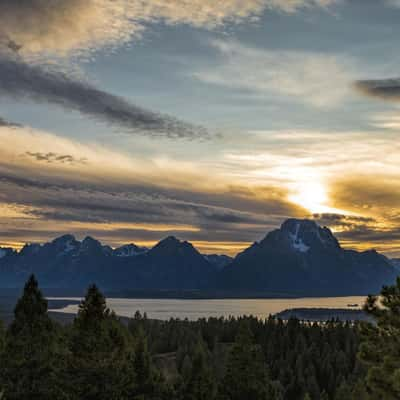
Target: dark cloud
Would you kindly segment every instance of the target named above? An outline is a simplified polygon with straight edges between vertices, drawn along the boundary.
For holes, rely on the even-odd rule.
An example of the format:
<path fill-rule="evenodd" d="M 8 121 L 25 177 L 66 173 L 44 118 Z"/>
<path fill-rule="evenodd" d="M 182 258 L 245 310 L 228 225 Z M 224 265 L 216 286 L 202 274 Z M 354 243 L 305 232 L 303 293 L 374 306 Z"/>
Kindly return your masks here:
<path fill-rule="evenodd" d="M 199 193 L 195 191 L 179 191 L 141 184 L 119 185 L 115 183 L 108 186 L 106 182 L 102 183 L 70 181 L 62 176 L 40 177 L 33 178 L 0 171 L 0 190 L 3 202 L 27 207 L 27 211 L 33 218 L 32 234 L 42 231 L 52 221 L 58 221 L 61 227 L 70 222 L 78 222 L 93 235 L 98 235 L 95 225 L 92 229 L 90 223 L 109 223 L 113 235 L 128 239 L 135 237 L 151 240 L 156 240 L 167 234 L 165 230 L 157 231 L 157 225 L 170 225 L 169 235 L 180 231 L 180 237 L 191 240 L 250 242 L 261 239 L 268 231 L 276 227 L 286 218 L 295 214 L 296 209 L 285 206 L 285 200 L 281 199 L 281 204 L 275 199 L 268 203 L 267 199 L 260 200 L 259 211 L 255 209 L 256 200 L 252 197 L 247 199 L 231 193 Z M 156 226 L 150 230 L 131 228 L 117 228 L 121 224 L 151 224 Z M 195 227 L 196 231 L 173 230 L 174 225 L 181 225 Z M 48 237 L 59 235 L 58 231 Z M 101 238 L 106 234 L 102 231 Z M 4 231 L 8 229 L 1 227 Z"/>
<path fill-rule="evenodd" d="M 133 104 L 121 97 L 110 94 L 91 85 L 72 78 L 65 73 L 36 65 L 31 65 L 17 59 L 3 56 L 0 60 L 0 96 L 10 96 L 18 100 L 28 99 L 37 102 L 57 105 L 69 110 L 75 110 L 95 120 L 118 127 L 127 133 L 142 133 L 152 136 L 166 136 L 172 138 L 205 138 L 209 135 L 204 128 L 195 126 L 170 116 L 147 110 Z"/>
<path fill-rule="evenodd" d="M 336 229 L 335 230 L 335 235 L 344 247 L 356 247 L 360 244 L 365 244 L 372 245 L 380 251 L 384 252 L 388 252 L 388 244 L 392 245 L 394 252 L 398 251 L 398 243 L 400 240 L 400 226 L 396 225 L 389 225 L 379 224 L 379 221 L 375 218 L 352 215 L 330 214 L 316 214 L 313 216 L 317 223 Z"/>
<path fill-rule="evenodd" d="M 365 80 L 356 82 L 355 86 L 357 90 L 366 95 L 390 101 L 400 101 L 400 78 L 396 78 L 392 79 L 370 80 Z"/>
<path fill-rule="evenodd" d="M 400 228 L 383 229 L 379 229 L 375 228 L 366 225 L 355 227 L 354 229 L 336 233 L 340 240 L 350 240 L 351 242 L 362 243 L 375 243 L 380 244 L 393 243 L 393 245 L 397 244 L 400 240 Z"/>
<path fill-rule="evenodd" d="M 77 158 L 71 155 L 53 153 L 53 152 L 44 153 L 38 152 L 27 152 L 24 154 L 40 162 L 54 163 L 71 164 L 87 164 L 87 158 Z"/>
<path fill-rule="evenodd" d="M 0 118 L 0 127 L 20 127 L 20 125 L 12 122 L 10 122 L 6 120 L 1 117 Z"/>
<path fill-rule="evenodd" d="M 335 207 L 346 210 L 351 209 L 357 209 L 364 211 L 373 209 L 383 215 L 387 210 L 396 209 L 400 203 L 400 181 L 398 176 L 386 176 L 370 174 L 366 176 L 361 175 L 346 179 L 339 180 L 333 185 L 332 190 L 335 203 Z"/>
<path fill-rule="evenodd" d="M 327 213 L 323 213 L 321 214 L 313 214 L 313 218 L 319 225 L 328 226 L 336 226 L 338 225 L 347 227 L 358 226 L 361 224 L 369 224 L 377 222 L 374 218 L 358 216 L 354 215 L 347 215 Z"/>

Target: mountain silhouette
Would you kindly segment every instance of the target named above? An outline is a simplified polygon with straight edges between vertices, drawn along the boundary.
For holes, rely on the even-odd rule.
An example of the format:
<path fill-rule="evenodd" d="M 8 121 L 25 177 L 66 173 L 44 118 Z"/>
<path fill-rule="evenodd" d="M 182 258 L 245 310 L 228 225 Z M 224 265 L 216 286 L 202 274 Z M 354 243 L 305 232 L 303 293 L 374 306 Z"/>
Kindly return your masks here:
<path fill-rule="evenodd" d="M 319 226 L 312 220 L 289 219 L 282 224 L 280 228 L 270 232 L 260 242 L 256 242 L 232 259 L 224 255 L 203 255 L 190 243 L 171 236 L 162 240 L 150 249 L 130 244 L 113 249 L 88 236 L 81 242 L 71 235 L 64 235 L 46 244 L 27 244 L 18 252 L 8 248 L 0 248 L 0 286 L 4 288 L 20 287 L 30 274 L 35 273 L 44 288 L 83 288 L 94 282 L 106 290 L 199 291 L 249 296 L 259 295 L 296 296 L 359 295 L 378 292 L 383 285 L 393 283 L 399 270 L 389 259 L 373 250 L 362 252 L 343 249 L 338 241 L 328 228 Z"/>
<path fill-rule="evenodd" d="M 318 226 L 313 220 L 305 220 L 289 219 L 283 223 L 281 227 L 267 234 L 263 240 L 255 243 L 237 256 L 229 266 L 224 269 L 224 274 L 221 280 L 221 286 L 231 290 L 264 291 L 293 294 L 322 295 L 359 294 L 377 293 L 384 284 L 394 283 L 396 271 L 389 259 L 373 250 L 362 252 L 343 249 L 336 238 L 328 228 Z"/>

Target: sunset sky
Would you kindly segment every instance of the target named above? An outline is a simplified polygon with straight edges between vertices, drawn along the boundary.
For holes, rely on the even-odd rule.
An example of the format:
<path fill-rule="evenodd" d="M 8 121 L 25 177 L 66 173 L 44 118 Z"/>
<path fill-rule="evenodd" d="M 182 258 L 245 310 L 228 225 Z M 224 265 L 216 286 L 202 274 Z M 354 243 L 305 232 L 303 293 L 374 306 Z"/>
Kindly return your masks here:
<path fill-rule="evenodd" d="M 203 252 L 235 254 L 289 217 L 310 217 L 331 228 L 345 247 L 361 249 L 375 248 L 391 257 L 400 256 L 400 0 L 34 0 L 28 1 L 0 0 L 0 245 L 18 247 L 27 242 L 43 242 L 69 232 L 80 238 L 90 235 L 113 247 L 127 243 L 150 245 L 171 234 L 191 242 Z"/>

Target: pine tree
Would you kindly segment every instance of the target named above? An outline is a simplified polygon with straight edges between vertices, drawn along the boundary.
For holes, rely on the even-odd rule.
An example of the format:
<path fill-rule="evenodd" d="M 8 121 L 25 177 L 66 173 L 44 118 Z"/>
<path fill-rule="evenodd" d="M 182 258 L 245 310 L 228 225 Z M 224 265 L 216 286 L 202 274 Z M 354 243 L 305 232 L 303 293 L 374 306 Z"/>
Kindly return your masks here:
<path fill-rule="evenodd" d="M 5 347 L 2 360 L 3 372 L 4 395 L 7 400 L 25 400 L 38 399 L 49 400 L 66 398 L 60 381 L 61 368 L 65 354 L 58 336 L 56 326 L 47 314 L 47 302 L 39 289 L 37 280 L 32 275 L 25 286 L 22 297 L 18 301 L 14 311 L 15 317 L 6 334 Z"/>
<path fill-rule="evenodd" d="M 95 285 L 89 287 L 87 294 L 79 307 L 78 314 L 74 321 L 70 340 L 71 360 L 70 364 L 71 384 L 71 390 L 76 398 L 80 400 L 121 400 L 128 399 L 133 389 L 135 380 L 132 364 L 132 351 L 129 341 L 128 333 L 112 312 L 107 308 L 105 298 Z"/>
<path fill-rule="evenodd" d="M 199 340 L 194 351 L 192 366 L 189 375 L 185 380 L 183 399 L 188 400 L 211 400 L 215 398 L 215 389 L 216 384 L 210 367 L 209 366 L 208 358 L 206 352 L 205 344 Z"/>
<path fill-rule="evenodd" d="M 368 365 L 367 386 L 372 398 L 378 398 L 382 400 L 395 400 L 400 398 L 400 279 L 398 277 L 396 285 L 384 287 L 381 292 L 380 298 L 373 296 L 369 296 L 365 306 L 365 310 L 376 318 L 377 325 L 365 324 L 362 327 L 362 334 L 363 342 L 360 351 L 360 358 Z"/>
<path fill-rule="evenodd" d="M 350 387 L 344 382 L 342 382 L 337 391 L 335 395 L 335 400 L 352 400 L 352 393 Z"/>
<path fill-rule="evenodd" d="M 351 399 L 354 400 L 366 400 L 370 399 L 366 389 L 366 385 L 364 381 L 359 380 L 355 385 L 352 391 L 352 395 Z"/>
<path fill-rule="evenodd" d="M 6 335 L 6 333 L 4 325 L 2 321 L 0 319 L 0 354 L 2 354 L 4 350 Z"/>
<path fill-rule="evenodd" d="M 239 400 L 246 399 L 269 400 L 275 400 L 277 397 L 273 386 L 269 380 L 265 364 L 260 347 L 254 344 L 254 340 L 248 327 L 242 327 L 237 337 L 231 352 L 227 367 L 226 372 L 219 390 L 220 398 L 226 400 Z"/>

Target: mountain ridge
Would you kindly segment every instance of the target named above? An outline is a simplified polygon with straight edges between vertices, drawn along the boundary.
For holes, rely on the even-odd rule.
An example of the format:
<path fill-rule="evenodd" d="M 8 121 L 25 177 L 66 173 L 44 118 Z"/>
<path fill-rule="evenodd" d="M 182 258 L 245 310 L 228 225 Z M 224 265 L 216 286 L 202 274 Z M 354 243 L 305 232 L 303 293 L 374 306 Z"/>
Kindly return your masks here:
<path fill-rule="evenodd" d="M 11 249 L 0 248 L 0 286 L 9 287 L 20 286 L 30 273 L 35 273 L 44 287 L 76 287 L 83 288 L 93 282 L 108 290 L 156 290 L 197 291 L 212 290 L 237 293 L 241 292 L 250 293 L 276 292 L 297 295 L 327 295 L 376 293 L 382 285 L 393 283 L 399 270 L 389 259 L 373 250 L 362 252 L 343 249 L 329 228 L 320 226 L 313 220 L 287 219 L 279 228 L 267 233 L 263 239 L 253 244 L 233 258 L 223 255 L 203 255 L 190 242 L 180 240 L 172 236 L 163 239 L 151 248 L 141 247 L 132 243 L 114 249 L 89 236 L 80 241 L 72 235 L 64 235 L 44 244 L 27 244 L 18 252 Z"/>

